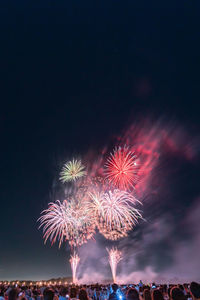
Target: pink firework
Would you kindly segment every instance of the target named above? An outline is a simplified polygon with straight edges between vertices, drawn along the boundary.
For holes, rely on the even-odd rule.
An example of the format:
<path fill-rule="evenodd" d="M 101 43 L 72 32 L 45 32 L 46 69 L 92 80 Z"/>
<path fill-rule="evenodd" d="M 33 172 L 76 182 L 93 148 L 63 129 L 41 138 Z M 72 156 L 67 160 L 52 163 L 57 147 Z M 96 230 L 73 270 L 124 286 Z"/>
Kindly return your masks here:
<path fill-rule="evenodd" d="M 124 146 L 123 148 L 121 147 L 116 148 L 113 153 L 109 157 L 105 166 L 106 168 L 106 177 L 109 181 L 111 183 L 115 186 L 121 189 L 126 190 L 130 189 L 131 187 L 133 188 L 137 178 L 136 175 L 137 171 L 136 156 L 133 152 L 130 151 L 128 147 Z"/>
<path fill-rule="evenodd" d="M 128 235 L 128 231 L 132 230 L 134 226 L 138 223 L 139 219 L 142 219 L 142 216 L 140 212 L 136 207 L 137 203 L 141 204 L 133 195 L 125 191 L 115 189 L 114 191 L 110 191 L 103 193 L 98 192 L 94 192 L 89 194 L 90 198 L 85 205 L 89 215 L 92 215 L 98 229 L 100 233 L 104 235 L 106 239 L 117 240 Z"/>
<path fill-rule="evenodd" d="M 77 283 L 76 273 L 78 264 L 80 260 L 79 256 L 75 253 L 73 254 L 75 255 L 71 255 L 70 261 L 72 272 L 72 276 L 74 285 L 76 283 Z"/>
<path fill-rule="evenodd" d="M 122 254 L 121 251 L 120 251 L 116 248 L 112 248 L 109 250 L 108 248 L 107 250 L 109 254 L 109 262 L 111 269 L 113 280 L 114 284 L 116 281 L 116 276 L 117 266 L 119 262 L 122 258 Z"/>
<path fill-rule="evenodd" d="M 87 208 L 82 201 L 69 201 L 65 200 L 61 203 L 58 199 L 55 203 L 49 203 L 49 208 L 41 212 L 42 216 L 38 220 L 40 224 L 39 228 L 43 226 L 43 236 L 45 243 L 49 238 L 53 245 L 58 239 L 59 243 L 59 248 L 63 242 L 68 240 L 71 247 L 79 246 L 87 242 L 87 240 L 91 238 L 95 232 L 95 224 L 92 218 L 88 213 Z"/>

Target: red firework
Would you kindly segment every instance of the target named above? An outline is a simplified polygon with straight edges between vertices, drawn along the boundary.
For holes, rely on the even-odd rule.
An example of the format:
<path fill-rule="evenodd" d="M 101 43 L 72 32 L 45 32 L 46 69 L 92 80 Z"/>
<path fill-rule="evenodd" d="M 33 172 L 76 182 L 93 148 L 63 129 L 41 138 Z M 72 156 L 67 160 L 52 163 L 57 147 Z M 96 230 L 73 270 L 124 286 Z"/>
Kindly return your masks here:
<path fill-rule="evenodd" d="M 115 148 L 114 152 L 109 157 L 105 166 L 106 168 L 106 177 L 109 181 L 111 183 L 115 186 L 121 189 L 127 190 L 134 186 L 134 184 L 136 180 L 136 169 L 137 171 L 136 156 L 133 152 L 130 151 L 128 147 L 124 146 L 123 148 L 121 147 Z"/>

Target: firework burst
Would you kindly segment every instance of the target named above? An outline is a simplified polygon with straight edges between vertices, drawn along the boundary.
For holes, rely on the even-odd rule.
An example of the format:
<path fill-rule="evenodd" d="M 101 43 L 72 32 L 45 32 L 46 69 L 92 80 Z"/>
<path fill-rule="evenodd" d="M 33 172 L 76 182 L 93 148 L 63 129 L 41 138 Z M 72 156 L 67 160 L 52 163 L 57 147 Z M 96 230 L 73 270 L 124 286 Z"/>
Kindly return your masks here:
<path fill-rule="evenodd" d="M 113 153 L 111 153 L 110 157 L 109 157 L 105 166 L 106 168 L 105 174 L 107 179 L 111 183 L 116 187 L 122 189 L 127 190 L 134 186 L 134 182 L 135 183 L 137 178 L 136 174 L 137 172 L 136 155 L 134 155 L 134 153 L 130 151 L 128 147 L 124 146 L 123 148 L 121 147 L 116 148 Z"/>
<path fill-rule="evenodd" d="M 109 262 L 111 269 L 113 280 L 114 284 L 116 281 L 116 276 L 117 266 L 120 260 L 122 260 L 122 255 L 121 251 L 120 251 L 116 248 L 112 248 L 110 249 L 111 250 L 107 249 L 109 256 Z"/>
<path fill-rule="evenodd" d="M 80 260 L 79 256 L 75 253 L 72 255 L 71 256 L 70 261 L 72 272 L 73 283 L 75 284 L 77 282 L 76 273 L 78 264 Z"/>
<path fill-rule="evenodd" d="M 83 165 L 82 164 L 81 160 L 77 160 L 73 159 L 72 161 L 69 161 L 64 165 L 62 170 L 60 174 L 60 179 L 63 183 L 73 181 L 75 181 L 80 178 L 86 175 L 85 166 Z"/>
<path fill-rule="evenodd" d="M 109 231 L 105 226 L 101 226 L 101 223 L 98 228 L 99 228 L 99 232 L 107 239 L 109 240 L 116 241 L 123 238 L 128 236 L 128 231 L 132 229 L 131 227 L 127 227 L 127 226 L 123 228 L 118 228 L 114 229 L 113 227 L 113 229 Z"/>
<path fill-rule="evenodd" d="M 59 248 L 64 241 L 68 240 L 71 247 L 74 247 L 82 244 L 92 237 L 95 231 L 95 225 L 85 206 L 81 201 L 77 202 L 64 200 L 62 204 L 58 199 L 55 203 L 50 203 L 48 208 L 41 213 L 43 215 L 39 218 L 40 224 L 39 228 L 43 226 L 43 234 L 45 244 L 49 238 L 53 245 L 58 239 L 59 243 Z"/>
<path fill-rule="evenodd" d="M 115 190 L 102 193 L 97 192 L 95 193 L 90 193 L 90 201 L 86 205 L 88 212 L 93 215 L 96 221 L 96 224 L 99 230 L 107 239 L 114 240 L 127 236 L 127 232 L 132 229 L 134 225 L 138 224 L 138 219 L 142 217 L 141 213 L 135 207 L 136 203 L 140 203 L 136 198 L 126 191 Z"/>

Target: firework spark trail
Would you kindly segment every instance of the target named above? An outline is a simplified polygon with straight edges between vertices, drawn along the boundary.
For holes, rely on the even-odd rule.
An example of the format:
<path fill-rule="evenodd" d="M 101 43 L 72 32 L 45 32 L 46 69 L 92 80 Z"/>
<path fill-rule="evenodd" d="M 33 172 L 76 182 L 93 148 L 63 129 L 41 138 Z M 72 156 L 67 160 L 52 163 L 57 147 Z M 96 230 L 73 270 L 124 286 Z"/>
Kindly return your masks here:
<path fill-rule="evenodd" d="M 150 119 L 152 118 L 145 118 L 138 122 L 134 123 L 124 132 L 122 136 L 118 136 L 118 141 L 121 145 L 128 144 L 131 151 L 136 151 L 138 168 L 137 174 L 140 179 L 136 183 L 135 187 L 137 190 L 137 194 L 139 197 L 144 199 L 146 195 L 152 193 L 152 180 L 159 181 L 158 186 L 161 184 L 162 177 L 159 178 L 157 174 L 157 168 L 161 161 L 160 161 L 165 153 L 181 156 L 189 160 L 195 157 L 196 143 L 192 137 L 188 138 L 188 134 L 183 127 L 178 126 L 178 124 L 173 122 L 167 122 L 166 119 L 162 118 L 155 120 Z M 166 168 L 163 173 L 167 172 Z"/>
<path fill-rule="evenodd" d="M 79 256 L 75 253 L 72 255 L 71 256 L 71 257 L 69 261 L 70 261 L 72 273 L 73 283 L 76 283 L 77 282 L 76 273 L 78 264 L 80 260 Z"/>
<path fill-rule="evenodd" d="M 70 247 L 74 247 L 82 244 L 92 237 L 95 231 L 95 225 L 90 215 L 89 215 L 85 205 L 81 202 L 69 201 L 65 200 L 61 203 L 58 199 L 55 203 L 50 203 L 48 208 L 41 213 L 43 215 L 37 220 L 41 223 L 39 228 L 43 226 L 43 234 L 45 244 L 49 238 L 53 245 L 58 239 L 59 243 L 59 248 L 64 241 L 69 240 Z"/>
<path fill-rule="evenodd" d="M 136 156 L 133 152 L 130 151 L 128 147 L 124 146 L 125 147 L 121 147 L 115 148 L 114 152 L 109 157 L 105 166 L 106 169 L 105 172 L 106 177 L 109 181 L 111 183 L 116 187 L 124 190 L 128 190 L 133 187 L 137 180 L 137 174 L 136 176 L 137 171 Z"/>
<path fill-rule="evenodd" d="M 127 236 L 127 232 L 133 228 L 138 222 L 138 219 L 143 217 L 142 216 L 138 209 L 135 208 L 135 204 L 140 203 L 133 195 L 125 191 L 115 190 L 113 191 L 109 191 L 105 193 L 95 192 L 97 193 L 90 193 L 90 201 L 86 205 L 89 214 L 93 215 L 96 221 L 96 224 L 99 230 L 107 239 L 114 240 Z"/>
<path fill-rule="evenodd" d="M 113 280 L 114 284 L 116 281 L 116 276 L 117 266 L 120 260 L 122 260 L 122 255 L 121 251 L 120 251 L 116 248 L 112 247 L 114 248 L 108 249 L 107 249 L 109 256 L 109 262 L 111 269 Z"/>
<path fill-rule="evenodd" d="M 68 161 L 64 166 L 60 174 L 60 179 L 63 183 L 71 181 L 75 181 L 80 178 L 86 175 L 85 166 L 83 165 L 82 164 L 81 160 L 77 160 L 73 159 L 72 161 Z"/>

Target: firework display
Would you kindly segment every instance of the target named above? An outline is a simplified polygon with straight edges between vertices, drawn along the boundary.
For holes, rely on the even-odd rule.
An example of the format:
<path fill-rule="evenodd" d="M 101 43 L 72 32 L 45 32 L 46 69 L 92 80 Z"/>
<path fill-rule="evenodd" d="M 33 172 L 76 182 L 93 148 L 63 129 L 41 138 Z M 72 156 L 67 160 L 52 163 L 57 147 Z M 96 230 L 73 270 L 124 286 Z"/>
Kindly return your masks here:
<path fill-rule="evenodd" d="M 84 205 L 82 205 L 81 201 L 76 203 L 74 200 L 69 202 L 69 201 L 64 200 L 62 204 L 58 199 L 55 203 L 50 203 L 48 209 L 44 210 L 39 220 L 41 224 L 40 227 L 43 226 L 44 238 L 46 244 L 47 239 L 51 239 L 50 240 L 53 245 L 58 239 L 59 243 L 59 248 L 63 242 L 68 240 L 71 247 L 75 247 L 84 243 L 93 236 L 95 228 L 94 222 L 92 220 L 90 216 L 87 212 Z"/>
<path fill-rule="evenodd" d="M 74 284 L 77 283 L 76 273 L 77 271 L 77 267 L 80 260 L 79 256 L 75 253 L 72 255 L 71 256 L 70 261 L 72 273 L 72 279 Z"/>
<path fill-rule="evenodd" d="M 64 165 L 62 170 L 60 174 L 60 179 L 63 183 L 71 181 L 75 181 L 80 178 L 86 175 L 85 167 L 82 164 L 81 160 L 77 160 L 73 159 L 72 161 L 69 161 Z"/>
<path fill-rule="evenodd" d="M 130 151 L 128 147 L 124 146 L 125 147 L 119 147 L 115 149 L 108 159 L 106 164 L 105 165 L 106 169 L 105 173 L 107 178 L 111 184 L 112 184 L 116 187 L 121 189 L 128 190 L 132 187 L 134 187 L 134 183 L 135 183 L 137 178 L 136 175 L 137 168 L 136 157 L 133 152 Z"/>
<path fill-rule="evenodd" d="M 113 282 L 116 283 L 116 276 L 117 266 L 119 262 L 122 258 L 122 253 L 118 249 L 113 247 L 109 250 L 110 249 L 107 249 L 109 256 L 109 262 L 111 269 L 112 274 Z"/>
<path fill-rule="evenodd" d="M 98 229 L 107 239 L 114 240 L 127 236 L 127 232 L 130 231 L 142 216 L 138 209 L 135 208 L 136 204 L 139 202 L 134 196 L 127 192 L 116 189 L 114 191 L 110 191 L 103 193 L 90 193 L 91 200 L 89 203 L 88 208 L 89 212 L 94 215 Z"/>
<path fill-rule="evenodd" d="M 42 211 L 39 220 L 40 224 L 39 228 L 43 227 L 43 233 L 44 243 L 50 240 L 53 245 L 57 240 L 60 248 L 63 242 L 68 242 L 71 248 L 73 255 L 71 255 L 70 261 L 73 277 L 73 283 L 77 283 L 76 272 L 80 259 L 77 253 L 77 248 L 85 243 L 95 235 L 97 229 L 106 239 L 114 241 L 128 236 L 129 231 L 133 229 L 142 217 L 141 213 L 137 207 L 140 203 L 130 191 L 134 186 L 136 179 L 136 155 L 130 151 L 127 146 L 116 148 L 107 161 L 105 174 L 99 170 L 104 170 L 99 164 L 94 167 L 90 164 L 87 170 L 80 160 L 73 159 L 64 165 L 60 174 L 60 179 L 63 183 L 72 182 L 67 186 L 65 185 L 64 193 L 66 197 L 63 201 L 50 202 L 48 208 Z M 118 262 L 121 260 L 121 252 L 114 248 L 108 250 L 111 269 L 114 283 L 116 280 L 116 271 Z M 103 163 L 103 158 L 98 161 Z"/>

